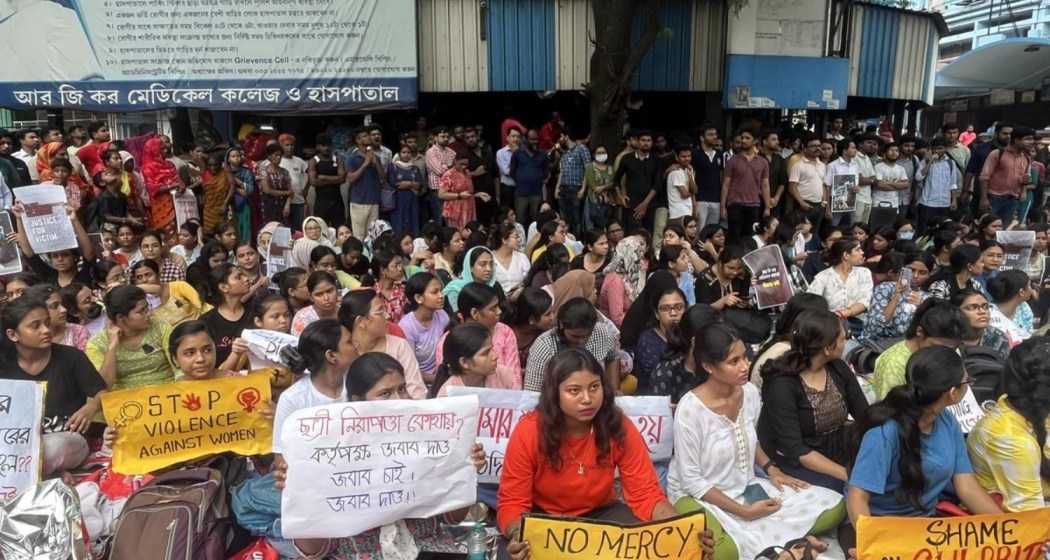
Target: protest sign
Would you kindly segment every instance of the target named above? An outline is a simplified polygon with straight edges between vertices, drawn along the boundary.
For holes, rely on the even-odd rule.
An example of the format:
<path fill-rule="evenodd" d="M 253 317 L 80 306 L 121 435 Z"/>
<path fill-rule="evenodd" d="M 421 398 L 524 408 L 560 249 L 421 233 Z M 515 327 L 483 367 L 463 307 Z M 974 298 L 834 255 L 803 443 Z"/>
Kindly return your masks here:
<path fill-rule="evenodd" d="M 704 512 L 696 512 L 664 520 L 626 526 L 610 522 L 594 521 L 577 518 L 552 517 L 540 515 L 526 515 L 522 527 L 522 539 L 529 544 L 531 560 L 630 560 L 652 558 L 667 560 L 689 560 L 702 558 L 700 536 L 705 528 Z"/>
<path fill-rule="evenodd" d="M 449 387 L 449 396 L 468 395 L 477 395 L 480 403 L 479 419 L 476 432 L 477 440 L 483 444 L 487 458 L 486 464 L 477 479 L 483 483 L 498 483 L 501 473 L 507 445 L 511 434 L 523 415 L 535 409 L 539 396 L 538 392 L 458 386 Z M 669 397 L 646 397 L 625 396 L 616 398 L 616 403 L 641 433 L 653 460 L 669 460 L 673 450 L 673 415 L 671 411 Z"/>
<path fill-rule="evenodd" d="M 280 354 L 285 347 L 296 347 L 298 343 L 298 337 L 281 332 L 259 329 L 247 329 L 242 331 L 241 338 L 249 347 L 249 360 L 251 369 L 259 369 L 277 367 L 286 367 L 281 363 Z"/>
<path fill-rule="evenodd" d="M 833 176 L 833 182 L 831 192 L 831 209 L 833 213 L 839 213 L 854 212 L 856 204 L 856 194 L 855 190 L 859 184 L 858 176 L 855 174 L 841 174 Z"/>
<path fill-rule="evenodd" d="M 478 399 L 472 395 L 419 401 L 407 400 L 342 403 L 300 410 L 292 414 L 280 427 L 283 456 L 288 465 L 287 478 L 282 497 L 282 533 L 285 538 L 346 537 L 405 518 L 423 518 L 472 505 L 476 500 L 477 473 L 470 459 L 478 417 Z"/>
<path fill-rule="evenodd" d="M 113 458 L 114 471 L 124 474 L 144 474 L 175 464 L 211 454 L 230 451 L 243 455 L 270 453 L 272 441 L 272 418 L 263 417 L 262 410 L 271 400 L 270 375 L 263 373 L 198 381 L 188 381 L 102 393 L 103 414 L 109 425 L 118 429 Z"/>
<path fill-rule="evenodd" d="M 177 227 L 181 229 L 182 225 L 191 220 L 200 222 L 197 200 L 193 192 L 187 189 L 180 195 L 173 191 L 172 195 L 176 217 Z"/>
<path fill-rule="evenodd" d="M 16 200 L 22 203 L 25 209 L 22 220 L 30 246 L 37 255 L 78 247 L 75 231 L 66 210 L 67 199 L 63 187 L 55 185 L 38 185 L 18 188 L 14 189 Z"/>
<path fill-rule="evenodd" d="M 0 213 L 0 276 L 15 274 L 22 271 L 21 254 L 17 242 L 8 240 L 7 236 L 16 231 L 13 227 L 10 212 L 4 211 Z"/>
<path fill-rule="evenodd" d="M 1050 535 L 1050 509 L 1040 509 L 1026 512 L 939 518 L 860 517 L 857 526 L 857 560 L 888 560 L 985 559 L 1035 560 L 1044 558 L 1043 548 Z"/>
<path fill-rule="evenodd" d="M 42 424 L 45 390 L 45 384 L 29 381 L 2 380 L 0 384 L 0 499 L 10 499 L 39 482 L 41 473 L 41 442 Z"/>
<path fill-rule="evenodd" d="M 1026 272 L 1033 247 L 1035 242 L 1036 232 L 1032 231 L 1001 231 L 996 232 L 996 241 L 1002 246 L 1004 257 L 1000 270 L 1018 269 Z"/>
<path fill-rule="evenodd" d="M 984 416 L 985 412 L 971 390 L 966 392 L 966 396 L 957 404 L 948 407 L 957 420 L 964 434 L 968 434 L 980 419 Z"/>
<path fill-rule="evenodd" d="M 286 227 L 277 227 L 272 234 L 268 248 L 267 267 L 267 274 L 271 277 L 280 272 L 286 270 L 289 266 L 289 257 L 292 244 L 291 229 Z"/>
<path fill-rule="evenodd" d="M 782 251 L 778 245 L 768 245 L 749 253 L 743 257 L 744 264 L 750 271 L 759 310 L 781 306 L 787 303 L 793 294 L 793 290 L 790 279 L 790 275 L 784 262 Z"/>

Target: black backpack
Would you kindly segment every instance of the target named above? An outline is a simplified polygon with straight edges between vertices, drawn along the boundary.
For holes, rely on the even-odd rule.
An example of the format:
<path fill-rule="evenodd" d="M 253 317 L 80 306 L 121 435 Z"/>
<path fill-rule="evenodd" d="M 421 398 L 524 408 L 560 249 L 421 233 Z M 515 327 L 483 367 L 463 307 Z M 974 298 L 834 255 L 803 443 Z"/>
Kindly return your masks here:
<path fill-rule="evenodd" d="M 994 349 L 983 346 L 962 346 L 960 352 L 963 357 L 967 373 L 972 380 L 970 387 L 978 403 L 982 405 L 988 401 L 994 401 L 1005 392 L 1003 386 L 1004 362 L 1002 356 Z"/>

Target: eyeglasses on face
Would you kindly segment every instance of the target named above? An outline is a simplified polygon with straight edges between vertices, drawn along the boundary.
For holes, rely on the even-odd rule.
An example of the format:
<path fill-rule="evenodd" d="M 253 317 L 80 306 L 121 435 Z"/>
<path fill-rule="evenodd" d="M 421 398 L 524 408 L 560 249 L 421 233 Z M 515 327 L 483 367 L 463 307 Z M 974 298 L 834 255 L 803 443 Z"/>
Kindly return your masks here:
<path fill-rule="evenodd" d="M 961 306 L 961 309 L 965 311 L 988 311 L 991 306 L 987 303 L 975 303 Z"/>
<path fill-rule="evenodd" d="M 658 306 L 658 310 L 664 313 L 683 312 L 686 308 L 685 304 L 679 303 L 678 304 L 662 305 Z"/>

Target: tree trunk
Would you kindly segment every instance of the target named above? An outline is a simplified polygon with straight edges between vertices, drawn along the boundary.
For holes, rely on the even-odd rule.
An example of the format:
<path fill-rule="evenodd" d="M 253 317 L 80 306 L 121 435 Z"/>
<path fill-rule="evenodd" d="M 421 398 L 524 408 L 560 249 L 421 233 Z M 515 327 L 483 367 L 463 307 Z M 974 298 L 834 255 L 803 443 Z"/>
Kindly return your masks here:
<path fill-rule="evenodd" d="M 590 82 L 587 87 L 589 95 L 591 114 L 591 147 L 605 146 L 613 156 L 621 149 L 623 128 L 626 119 L 627 104 L 630 98 L 630 83 L 636 70 L 642 59 L 656 41 L 662 29 L 659 19 L 659 13 L 665 0 L 592 0 L 595 24 L 594 51 L 590 63 Z M 638 19 L 643 30 L 638 42 L 633 41 L 632 34 L 633 24 Z"/>

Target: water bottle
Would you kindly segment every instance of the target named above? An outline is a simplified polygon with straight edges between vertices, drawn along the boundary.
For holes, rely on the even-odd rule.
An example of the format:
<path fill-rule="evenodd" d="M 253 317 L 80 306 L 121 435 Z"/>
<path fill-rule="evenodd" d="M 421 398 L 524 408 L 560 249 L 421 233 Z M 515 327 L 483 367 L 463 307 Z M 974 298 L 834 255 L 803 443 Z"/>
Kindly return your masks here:
<path fill-rule="evenodd" d="M 484 523 L 476 522 L 471 532 L 468 543 L 468 551 L 467 560 L 485 560 L 487 556 L 487 535 Z"/>

